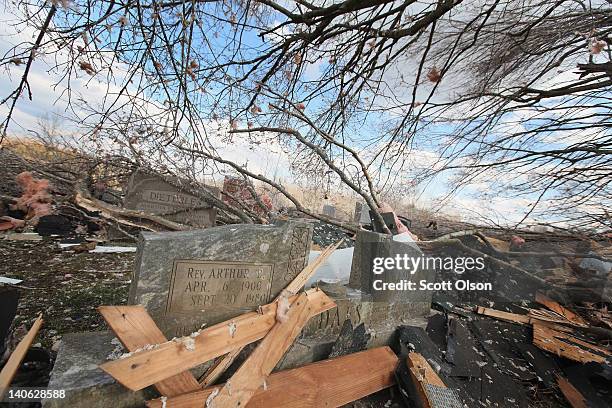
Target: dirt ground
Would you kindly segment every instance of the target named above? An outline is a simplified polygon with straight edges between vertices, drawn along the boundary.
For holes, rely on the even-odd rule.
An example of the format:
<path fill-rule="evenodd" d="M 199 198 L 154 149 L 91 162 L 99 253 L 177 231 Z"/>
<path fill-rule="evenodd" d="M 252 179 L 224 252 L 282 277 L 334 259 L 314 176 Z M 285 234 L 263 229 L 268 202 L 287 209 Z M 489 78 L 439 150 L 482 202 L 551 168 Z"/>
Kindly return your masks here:
<path fill-rule="evenodd" d="M 43 313 L 45 321 L 37 340 L 46 348 L 52 348 L 64 333 L 86 331 L 107 330 L 106 324 L 96 309 L 99 305 L 126 304 L 134 259 L 134 253 L 75 253 L 69 250 L 59 248 L 59 240 L 46 238 L 42 241 L 12 241 L 0 239 L 0 276 L 22 279 L 18 312 L 15 323 L 24 324 L 29 328 L 39 313 Z"/>

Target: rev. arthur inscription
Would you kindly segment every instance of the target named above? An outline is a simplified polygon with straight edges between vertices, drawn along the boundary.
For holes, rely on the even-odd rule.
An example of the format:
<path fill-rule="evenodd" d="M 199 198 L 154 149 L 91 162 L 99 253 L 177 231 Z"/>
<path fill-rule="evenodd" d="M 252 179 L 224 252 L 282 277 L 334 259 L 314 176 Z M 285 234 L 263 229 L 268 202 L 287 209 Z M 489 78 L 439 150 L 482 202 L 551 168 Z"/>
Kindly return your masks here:
<path fill-rule="evenodd" d="M 312 225 L 308 223 L 290 221 L 277 225 L 234 224 L 199 230 L 155 233 L 143 232 L 140 237 L 128 302 L 143 305 L 165 335 L 169 338 L 186 335 L 198 329 L 204 324 L 209 326 L 257 309 L 261 305 L 271 302 L 282 290 L 305 267 L 312 238 Z"/>
<path fill-rule="evenodd" d="M 274 264 L 247 263 L 241 262 L 219 262 L 192 260 L 176 260 L 173 267 L 166 313 L 186 313 L 205 310 L 211 308 L 221 309 L 225 308 L 232 309 L 246 307 L 256 307 L 267 302 L 270 297 L 271 286 Z"/>

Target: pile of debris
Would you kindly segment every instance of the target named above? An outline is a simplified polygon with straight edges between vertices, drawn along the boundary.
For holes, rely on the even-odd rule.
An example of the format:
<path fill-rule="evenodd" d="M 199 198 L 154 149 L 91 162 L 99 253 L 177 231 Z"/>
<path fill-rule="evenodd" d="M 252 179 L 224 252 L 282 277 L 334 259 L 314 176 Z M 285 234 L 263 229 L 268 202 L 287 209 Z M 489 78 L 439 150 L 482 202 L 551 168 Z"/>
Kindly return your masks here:
<path fill-rule="evenodd" d="M 133 392 L 153 384 L 163 396 L 146 402 L 149 407 L 184 407 L 193 406 L 220 407 L 255 406 L 318 406 L 324 404 L 339 406 L 393 385 L 393 374 L 398 359 L 387 346 L 309 365 L 269 375 L 310 319 L 336 306 L 334 302 L 319 288 L 300 292 L 304 284 L 337 247 L 338 243 L 325 249 L 315 262 L 310 264 L 287 286 L 273 303 L 261 306 L 258 311 L 248 313 L 169 341 L 164 336 L 144 308 L 137 306 L 120 306 L 100 307 L 100 312 L 129 353 L 122 355 L 116 360 L 104 364 L 100 367 Z M 248 344 L 261 340 L 246 359 L 224 384 L 213 385 Z M 187 370 L 215 358 L 217 359 L 199 381 Z M 342 387 L 350 379 L 357 379 L 350 387 Z"/>
<path fill-rule="evenodd" d="M 227 193 L 210 187 L 199 191 L 183 181 L 134 171 L 123 193 L 97 182 L 87 189 L 54 186 L 58 179 L 21 170 L 12 176 L 16 186 L 3 194 L 1 256 L 12 261 L 2 271 L 2 299 L 0 335 L 4 338 L 0 393 L 11 385 L 40 386 L 66 390 L 65 399 L 44 401 L 44 407 L 78 406 L 159 407 L 285 407 L 354 406 L 487 407 L 612 407 L 612 328 L 609 241 L 596 236 L 576 237 L 567 232 L 547 233 L 504 231 L 425 220 L 406 220 L 387 206 L 378 221 L 363 209 L 350 229 L 301 215 L 272 217 L 269 223 L 242 223 L 228 206 L 240 206 L 255 219 L 269 215 L 270 201 L 239 179 L 227 179 Z M 459 259 L 482 257 L 484 269 L 467 271 L 422 265 L 411 272 L 399 268 L 386 271 L 393 279 L 432 283 L 466 281 L 491 283 L 493 290 L 460 291 L 435 288 L 417 291 L 377 291 L 373 289 L 375 259 Z M 101 242 L 137 240 L 137 246 L 107 246 Z M 12 320 L 32 326 L 29 331 L 10 326 Z M 328 205 L 325 216 L 335 213 Z M 37 333 L 42 344 L 33 344 Z"/>
<path fill-rule="evenodd" d="M 99 366 L 129 390 L 137 391 L 153 384 L 161 396 L 145 402 L 148 407 L 181 407 L 294 406 L 298 407 L 340 406 L 394 385 L 394 373 L 399 359 L 388 346 L 364 351 L 366 342 L 343 344 L 341 338 L 330 354 L 334 358 L 293 369 L 271 373 L 310 319 L 335 307 L 336 303 L 318 288 L 301 291 L 304 285 L 341 243 L 326 248 L 317 259 L 302 270 L 284 289 L 274 302 L 262 306 L 257 310 L 168 341 L 143 306 L 103 306 L 98 309 L 121 343 L 129 352 Z M 24 355 L 43 322 L 40 317 L 14 352 L 0 375 L 0 391 L 6 391 Z M 248 345 L 260 341 L 240 366 L 224 383 L 215 385 L 221 376 Z M 198 379 L 188 370 L 216 358 L 216 362 Z M 366 339 L 364 327 L 355 329 Z M 349 340 L 353 338 L 353 331 L 349 330 Z"/>
<path fill-rule="evenodd" d="M 479 306 L 472 309 L 459 307 L 448 303 L 436 303 L 441 312 L 430 317 L 426 329 L 405 326 L 399 328 L 399 343 L 403 353 L 410 353 L 407 365 L 399 369 L 398 382 L 403 396 L 409 401 L 434 399 L 442 395 L 449 395 L 460 406 L 518 406 L 564 406 L 566 401 L 573 407 L 607 407 L 611 405 L 612 355 L 610 348 L 612 332 L 609 328 L 611 314 L 607 310 L 585 309 L 595 319 L 592 323 L 544 295 L 538 293 L 536 300 L 542 308 L 532 308 L 510 304 L 499 305 L 502 310 Z M 410 364 L 422 367 L 424 374 L 415 371 Z M 608 329 L 593 325 L 607 321 Z M 415 392 L 415 380 L 417 389 L 422 388 L 425 393 Z"/>

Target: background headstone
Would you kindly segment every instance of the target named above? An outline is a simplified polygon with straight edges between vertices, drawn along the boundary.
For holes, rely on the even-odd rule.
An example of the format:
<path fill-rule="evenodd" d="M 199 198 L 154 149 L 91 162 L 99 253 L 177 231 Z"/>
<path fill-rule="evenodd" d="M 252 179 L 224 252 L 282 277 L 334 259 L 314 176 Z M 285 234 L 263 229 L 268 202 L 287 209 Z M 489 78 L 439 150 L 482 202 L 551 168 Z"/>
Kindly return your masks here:
<path fill-rule="evenodd" d="M 324 215 L 329 217 L 334 218 L 336 217 L 336 208 L 332 205 L 326 204 L 324 205 L 323 206 L 323 213 Z"/>
<path fill-rule="evenodd" d="M 129 304 L 142 304 L 169 338 L 190 333 L 200 328 L 202 324 L 211 325 L 255 309 L 260 305 L 270 302 L 305 266 L 312 238 L 312 226 L 305 223 L 287 222 L 280 226 L 243 224 L 224 226 L 201 230 L 161 233 L 141 233 L 129 298 Z"/>
<path fill-rule="evenodd" d="M 398 255 L 402 257 L 406 254 L 410 257 L 418 258 L 424 255 L 416 243 L 412 242 L 402 242 L 394 240 L 393 236 L 369 231 L 359 231 L 355 243 L 353 255 L 349 287 L 361 290 L 365 294 L 371 294 L 373 302 L 404 303 L 411 303 L 415 306 L 422 305 L 423 309 L 429 311 L 433 292 L 424 290 L 406 291 L 397 290 L 391 291 L 377 291 L 373 289 L 373 281 L 378 278 L 386 282 L 398 282 L 405 280 L 415 282 L 417 286 L 419 281 L 435 282 L 436 274 L 435 270 L 420 268 L 413 273 L 404 269 L 390 269 L 379 275 L 373 274 L 373 263 L 375 257 L 394 258 Z"/>
<path fill-rule="evenodd" d="M 361 217 L 362 207 L 363 207 L 362 204 L 363 203 L 357 202 L 355 203 L 355 207 L 353 219 L 354 222 L 359 222 L 359 221 Z"/>
<path fill-rule="evenodd" d="M 178 223 L 201 227 L 210 227 L 215 225 L 216 215 L 216 210 L 203 200 L 156 176 L 137 171 L 131 176 L 127 186 L 124 204 L 126 208 L 146 212 L 157 215 L 161 215 L 170 220 Z M 219 190 L 214 187 L 208 188 L 215 196 L 219 197 Z"/>
<path fill-rule="evenodd" d="M 388 212 L 386 213 L 382 213 L 380 214 L 386 226 L 393 235 L 399 234 L 395 218 L 395 214 L 392 212 Z M 378 222 L 374 216 L 376 214 L 372 211 L 369 211 L 369 213 L 372 224 L 373 231 L 381 233 L 385 232 L 384 231 L 383 226 Z"/>
<path fill-rule="evenodd" d="M 370 211 L 369 205 L 368 207 L 367 204 L 360 202 L 356 202 L 355 207 L 354 222 L 362 224 L 370 224 L 371 222 L 369 211 Z"/>

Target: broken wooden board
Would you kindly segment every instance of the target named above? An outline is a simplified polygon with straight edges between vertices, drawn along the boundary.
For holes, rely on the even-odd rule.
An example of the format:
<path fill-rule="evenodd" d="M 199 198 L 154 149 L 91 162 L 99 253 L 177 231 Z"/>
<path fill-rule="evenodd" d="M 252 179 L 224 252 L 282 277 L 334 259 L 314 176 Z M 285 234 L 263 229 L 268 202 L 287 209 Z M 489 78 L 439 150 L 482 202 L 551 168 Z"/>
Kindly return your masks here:
<path fill-rule="evenodd" d="M 98 310 L 126 349 L 131 352 L 144 348 L 150 345 L 154 345 L 167 342 L 166 338 L 150 316 L 144 307 L 138 305 L 134 306 L 100 306 Z M 155 386 L 162 396 L 170 397 L 202 389 L 193 375 L 188 370 L 155 383 Z"/>
<path fill-rule="evenodd" d="M 528 315 L 517 314 L 479 306 L 476 309 L 476 313 L 509 322 L 520 324 L 532 324 L 537 323 L 543 325 L 549 325 L 563 331 L 571 331 L 573 330 L 569 327 L 561 329 L 559 323 L 575 326 L 575 325 L 566 319 L 564 317 L 552 312 L 541 310 L 530 309 Z"/>
<path fill-rule="evenodd" d="M 408 356 L 407 364 L 415 376 L 415 379 L 419 382 L 423 383 L 423 382 L 441 387 L 447 387 L 444 383 L 434 370 L 432 368 L 423 356 L 418 353 L 410 352 Z"/>
<path fill-rule="evenodd" d="M 537 323 L 533 323 L 533 342 L 537 347 L 568 359 L 584 363 L 591 362 L 605 363 L 612 355 L 607 349 L 598 346 L 576 338 L 567 333 L 555 330 L 553 328 Z"/>
<path fill-rule="evenodd" d="M 247 313 L 230 320 L 217 324 L 188 336 L 161 344 L 154 349 L 141 351 L 122 359 L 104 363 L 100 367 L 124 386 L 134 391 L 139 390 L 229 352 L 235 349 L 263 338 L 275 324 L 277 304 L 274 302 L 262 307 L 260 311 Z M 335 303 L 319 289 L 312 289 L 307 292 L 310 302 L 313 306 L 313 316 L 335 307 Z M 289 300 L 291 304 L 298 296 L 293 296 Z"/>
<path fill-rule="evenodd" d="M 534 319 L 529 316 L 512 313 L 507 312 L 489 308 L 478 306 L 476 309 L 476 313 L 487 316 L 510 322 L 521 324 L 528 324 L 532 323 Z"/>
<path fill-rule="evenodd" d="M 450 373 L 452 368 L 443 357 L 442 350 L 432 341 L 423 328 L 412 326 L 400 326 L 398 329 L 399 345 L 402 355 L 407 355 L 409 351 L 413 351 L 423 356 L 429 363 L 435 367 L 437 372 L 440 372 L 448 378 L 448 374 Z"/>
<path fill-rule="evenodd" d="M 562 316 L 567 320 L 575 325 L 582 327 L 587 327 L 588 323 L 580 316 L 556 302 L 540 292 L 537 291 L 535 301 L 545 306 L 554 312 Z"/>
<path fill-rule="evenodd" d="M 557 383 L 559 388 L 568 402 L 569 402 L 572 408 L 588 408 L 585 397 L 565 378 L 557 375 Z"/>
<path fill-rule="evenodd" d="M 390 348 L 385 346 L 332 359 L 312 363 L 305 366 L 272 374 L 266 381 L 266 387 L 260 387 L 245 408 L 285 408 L 339 407 L 394 385 L 394 373 L 399 360 Z M 222 385 L 196 392 L 179 396 L 165 400 L 165 408 L 176 408 L 202 407 L 211 394 L 221 389 Z M 146 402 L 148 407 L 160 408 L 164 406 L 161 399 Z"/>
<path fill-rule="evenodd" d="M 463 407 L 460 398 L 454 390 L 448 389 L 446 385 L 433 369 L 422 355 L 414 352 L 409 352 L 407 359 L 407 363 L 411 378 L 415 387 L 418 400 L 423 408 L 433 408 L 442 407 L 459 408 Z M 438 400 L 440 397 L 445 400 L 443 405 L 439 404 Z"/>
<path fill-rule="evenodd" d="M 575 364 L 563 367 L 563 374 L 560 374 L 583 396 L 586 401 L 586 406 L 590 408 L 608 408 L 612 407 L 612 395 L 610 395 L 610 368 L 606 365 L 595 363 L 586 363 L 588 364 L 575 363 Z"/>
<path fill-rule="evenodd" d="M 217 359 L 213 364 L 205 373 L 200 379 L 200 385 L 204 387 L 210 386 L 214 384 L 221 376 L 232 364 L 244 349 L 244 346 L 235 349 L 231 351 L 223 356 Z"/>
<path fill-rule="evenodd" d="M 35 321 L 29 331 L 19 343 L 11 355 L 0 373 L 0 401 L 8 389 L 24 358 L 39 330 L 43 322 L 42 315 L 40 315 Z"/>
<path fill-rule="evenodd" d="M 270 373 L 300 333 L 312 314 L 314 305 L 310 304 L 308 294 L 302 293 L 292 304 L 286 315 L 286 319 L 277 322 L 264 338 L 254 351 L 222 388 L 216 396 L 212 399 L 212 403 L 219 408 L 244 407 L 259 388 L 263 386 Z"/>
<path fill-rule="evenodd" d="M 568 320 L 564 317 L 552 311 L 543 309 L 529 309 L 528 314 L 531 317 L 540 321 L 562 324 L 568 324 L 566 325 L 577 326 Z"/>
<path fill-rule="evenodd" d="M 344 240 L 342 239 L 337 242 L 325 248 L 313 262 L 308 264 L 285 288 L 284 290 L 291 294 L 295 294 L 301 290 L 309 279 L 311 278 L 318 269 L 333 253 L 342 243 Z"/>
<path fill-rule="evenodd" d="M 325 248 L 314 262 L 310 263 L 285 287 L 284 292 L 291 295 L 296 293 L 302 289 L 305 284 L 314 274 L 318 269 L 332 254 L 342 243 L 345 240 L 341 239 L 340 241 Z M 218 379 L 231 365 L 240 354 L 244 347 L 239 347 L 218 359 L 206 372 L 200 382 L 201 386 L 208 386 L 214 384 Z"/>
<path fill-rule="evenodd" d="M 501 240 L 497 238 L 493 237 L 485 236 L 486 240 L 494 247 L 494 249 L 500 252 L 509 252 L 510 250 L 510 242 L 508 241 Z"/>

